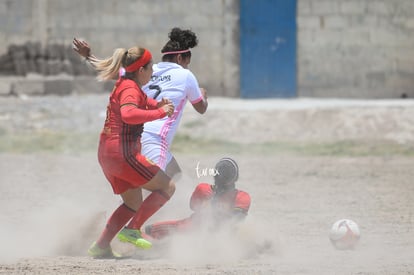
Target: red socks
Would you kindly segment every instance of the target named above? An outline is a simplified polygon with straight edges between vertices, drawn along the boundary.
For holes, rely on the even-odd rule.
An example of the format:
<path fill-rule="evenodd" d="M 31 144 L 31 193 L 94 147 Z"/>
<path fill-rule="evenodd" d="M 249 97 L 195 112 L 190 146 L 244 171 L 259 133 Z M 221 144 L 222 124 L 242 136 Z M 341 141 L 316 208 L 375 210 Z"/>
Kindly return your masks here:
<path fill-rule="evenodd" d="M 167 194 L 161 191 L 154 191 L 145 199 L 139 209 L 130 222 L 127 226 L 127 228 L 140 230 L 142 226 L 148 219 L 150 217 L 160 209 L 170 198 Z"/>
<path fill-rule="evenodd" d="M 124 203 L 115 210 L 107 222 L 106 226 L 104 230 L 99 238 L 96 243 L 100 248 L 104 248 L 108 247 L 111 241 L 115 236 L 130 219 L 134 216 L 135 212 L 134 210 L 128 207 Z"/>
<path fill-rule="evenodd" d="M 176 232 L 183 232 L 190 229 L 192 225 L 192 221 L 191 217 L 180 220 L 174 220 L 158 222 L 147 226 L 144 228 L 146 228 L 145 232 L 153 238 L 156 239 L 160 239 L 164 238 L 169 235 Z"/>
<path fill-rule="evenodd" d="M 107 222 L 106 226 L 104 230 L 99 238 L 96 243 L 100 248 L 104 248 L 108 247 L 111 241 L 127 222 L 132 218 L 130 222 L 127 227 L 135 229 L 140 229 L 146 220 L 150 217 L 156 212 L 168 201 L 170 197 L 163 192 L 159 191 L 155 191 L 150 194 L 143 202 L 137 213 L 132 209 L 131 209 L 124 204 L 120 205 L 113 213 Z"/>

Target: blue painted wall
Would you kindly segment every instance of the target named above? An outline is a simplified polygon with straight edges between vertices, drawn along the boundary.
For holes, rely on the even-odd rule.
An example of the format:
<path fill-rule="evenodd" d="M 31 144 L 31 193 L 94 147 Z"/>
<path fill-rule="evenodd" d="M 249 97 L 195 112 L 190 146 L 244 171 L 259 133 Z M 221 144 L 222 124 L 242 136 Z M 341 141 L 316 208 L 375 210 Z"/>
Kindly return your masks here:
<path fill-rule="evenodd" d="M 297 0 L 240 0 L 240 95 L 244 98 L 261 98 L 272 97 L 287 98 L 296 96 L 296 10 Z"/>

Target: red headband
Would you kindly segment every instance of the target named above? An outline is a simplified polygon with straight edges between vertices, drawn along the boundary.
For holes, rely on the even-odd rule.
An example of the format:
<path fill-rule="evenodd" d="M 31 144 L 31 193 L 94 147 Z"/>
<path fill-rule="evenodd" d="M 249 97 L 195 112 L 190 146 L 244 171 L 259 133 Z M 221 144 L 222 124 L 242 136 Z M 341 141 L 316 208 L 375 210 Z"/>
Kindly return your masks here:
<path fill-rule="evenodd" d="M 145 49 L 143 55 L 130 65 L 125 68 L 125 71 L 128 72 L 134 72 L 138 70 L 140 68 L 146 65 L 152 58 L 151 52 Z"/>

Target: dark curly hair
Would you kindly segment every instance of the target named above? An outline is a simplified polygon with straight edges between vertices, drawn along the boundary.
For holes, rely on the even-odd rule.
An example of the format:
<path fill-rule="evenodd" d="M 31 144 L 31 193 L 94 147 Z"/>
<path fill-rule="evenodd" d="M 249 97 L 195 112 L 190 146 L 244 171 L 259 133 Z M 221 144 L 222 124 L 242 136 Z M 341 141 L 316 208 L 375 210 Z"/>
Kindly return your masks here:
<path fill-rule="evenodd" d="M 175 26 L 171 31 L 168 36 L 169 36 L 169 40 L 162 49 L 160 53 L 179 51 L 186 50 L 194 47 L 198 45 L 198 40 L 196 34 L 190 30 L 183 30 Z M 167 60 L 172 58 L 177 54 L 168 54 L 163 56 L 163 60 Z M 184 58 L 192 56 L 190 51 L 181 54 Z"/>

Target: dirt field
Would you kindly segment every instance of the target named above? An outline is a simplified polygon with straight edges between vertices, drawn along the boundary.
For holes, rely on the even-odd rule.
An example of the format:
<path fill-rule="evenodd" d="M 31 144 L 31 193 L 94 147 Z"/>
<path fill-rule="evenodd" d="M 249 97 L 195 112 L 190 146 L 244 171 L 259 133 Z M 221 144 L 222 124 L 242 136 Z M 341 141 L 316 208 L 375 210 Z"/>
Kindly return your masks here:
<path fill-rule="evenodd" d="M 284 100 L 263 100 L 249 101 L 211 98 L 208 113 L 204 116 L 198 115 L 188 107 L 173 149 L 184 173 L 177 185 L 176 195 L 150 221 L 184 217 L 190 214 L 188 200 L 194 186 L 201 181 L 212 181 L 210 176 L 197 177 L 196 167 L 209 168 L 222 156 L 231 156 L 239 162 L 241 172 L 238 187 L 251 193 L 252 205 L 242 230 L 237 234 L 203 232 L 196 236 L 178 237 L 167 243 L 155 244 L 151 251 L 140 251 L 114 241 L 113 248 L 132 256 L 124 260 L 93 260 L 86 255 L 87 248 L 98 235 L 106 219 L 120 202 L 119 197 L 113 195 L 96 160 L 96 141 L 103 119 L 107 96 L 73 96 L 64 98 L 0 98 L 0 208 L 0 274 L 414 274 L 414 101 L 388 101 Z M 340 218 L 349 218 L 358 223 L 361 230 L 361 239 L 356 249 L 349 251 L 337 251 L 329 242 L 328 233 L 332 224 Z"/>

